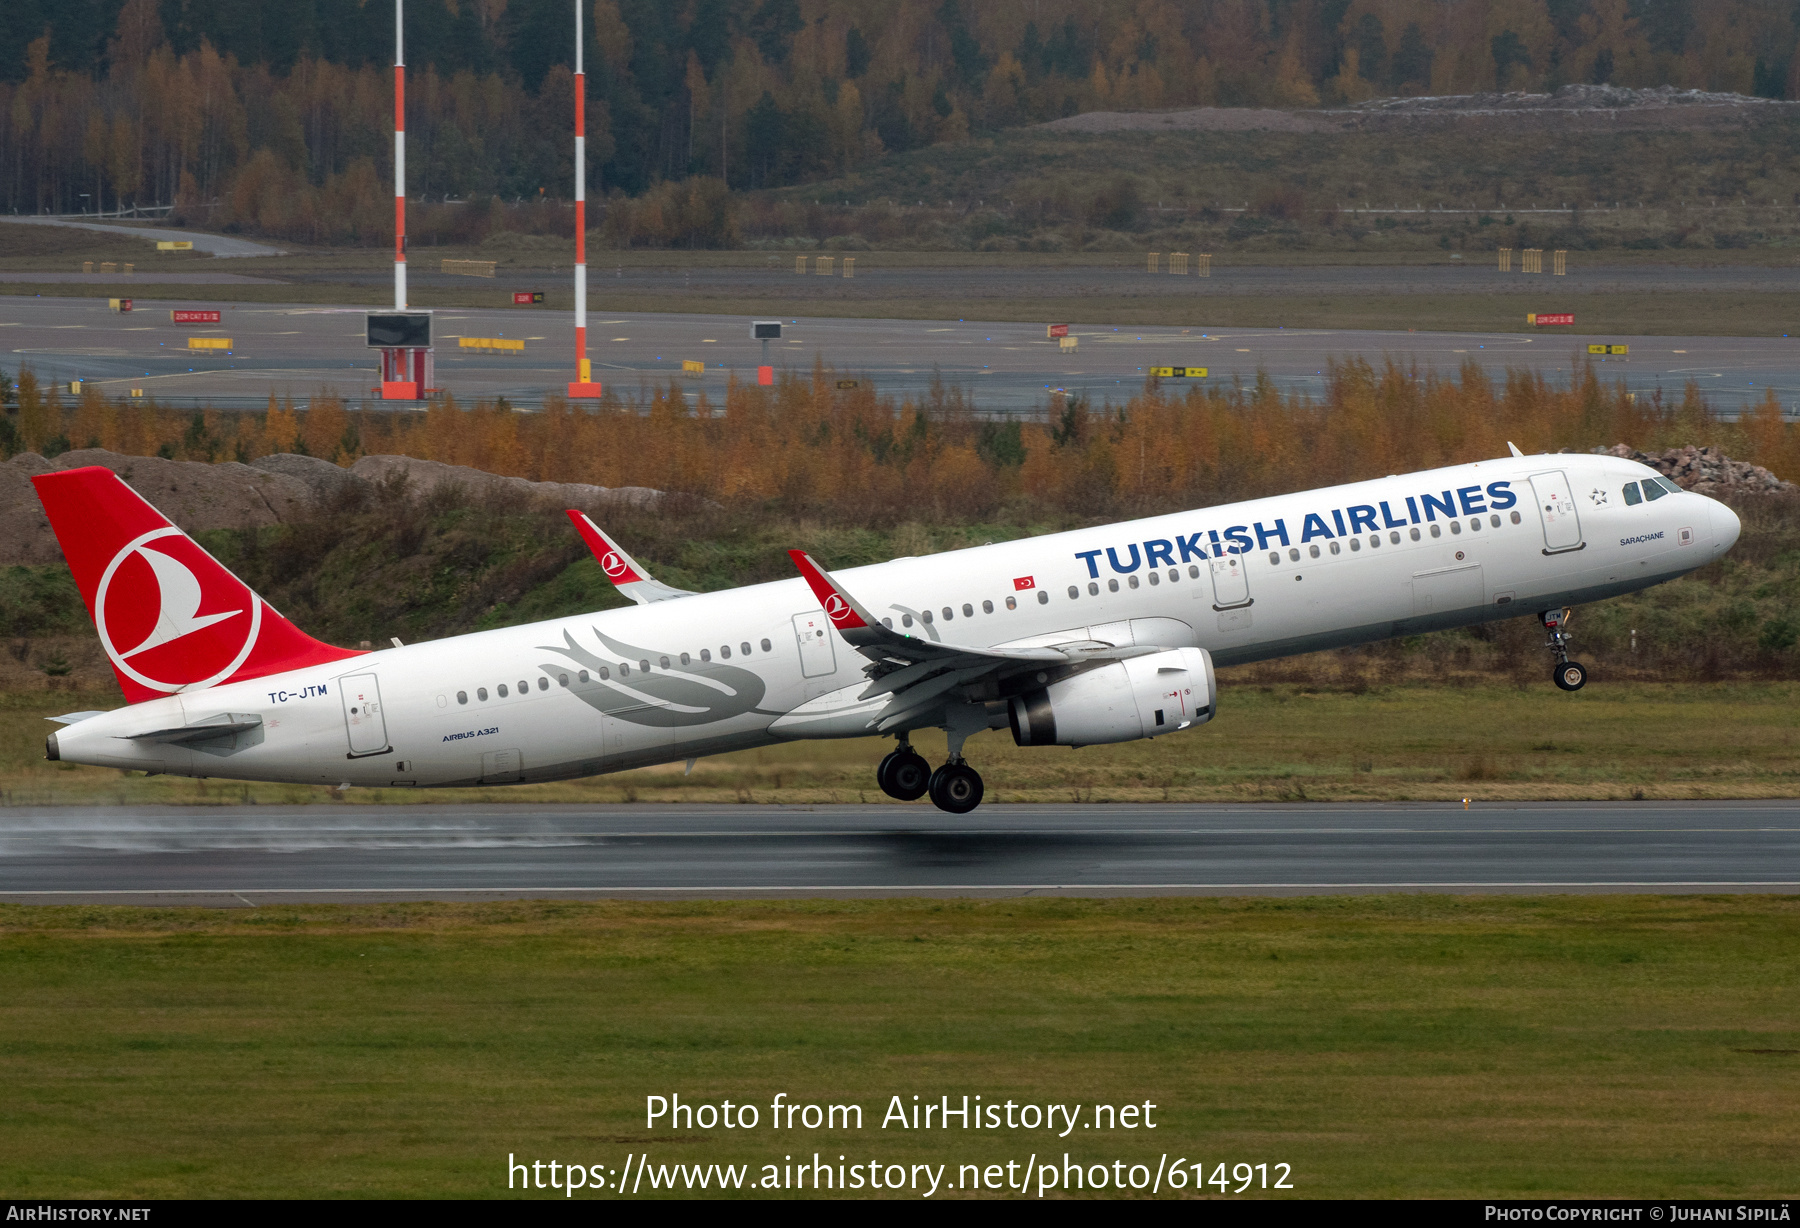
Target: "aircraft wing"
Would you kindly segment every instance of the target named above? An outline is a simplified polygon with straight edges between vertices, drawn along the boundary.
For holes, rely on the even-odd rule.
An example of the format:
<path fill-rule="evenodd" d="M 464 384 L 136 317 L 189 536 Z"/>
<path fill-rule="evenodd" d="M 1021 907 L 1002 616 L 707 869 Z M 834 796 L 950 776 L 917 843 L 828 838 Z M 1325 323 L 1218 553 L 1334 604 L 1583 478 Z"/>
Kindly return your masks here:
<path fill-rule="evenodd" d="M 566 509 L 566 513 L 607 577 L 622 594 L 641 605 L 693 595 L 692 590 L 682 590 L 661 583 L 651 578 L 645 570 L 584 513 L 576 509 Z"/>
<path fill-rule="evenodd" d="M 1100 660 L 1118 660 L 1160 651 L 1152 646 L 1117 645 L 1091 640 L 1016 648 L 963 646 L 899 633 L 865 608 L 803 550 L 789 550 L 790 557 L 819 600 L 828 619 L 846 642 L 871 662 L 864 669 L 872 681 L 858 698 L 867 701 L 886 694 L 893 698 L 871 721 L 875 733 L 941 724 L 943 710 L 953 704 L 998 697 L 998 683 L 1025 673 L 1059 671 L 1070 665 Z"/>

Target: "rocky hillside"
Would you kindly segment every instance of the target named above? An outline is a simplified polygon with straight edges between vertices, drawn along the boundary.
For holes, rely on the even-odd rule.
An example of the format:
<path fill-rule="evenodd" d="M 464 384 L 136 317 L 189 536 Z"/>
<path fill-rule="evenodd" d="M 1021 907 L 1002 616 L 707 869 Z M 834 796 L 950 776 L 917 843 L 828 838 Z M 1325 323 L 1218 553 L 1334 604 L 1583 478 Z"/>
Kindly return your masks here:
<path fill-rule="evenodd" d="M 36 453 L 21 453 L 0 466 L 0 565 L 59 563 L 62 554 L 28 479 L 36 474 L 95 465 L 110 469 L 178 526 L 190 532 L 254 529 L 311 522 L 333 507 L 359 503 L 380 488 L 401 493 L 415 503 L 454 489 L 458 502 L 598 510 L 654 507 L 661 493 L 642 487 L 609 488 L 575 483 L 538 482 L 403 456 L 369 455 L 346 469 L 321 459 L 295 454 L 275 454 L 244 464 L 229 462 L 214 464 L 122 455 L 97 448 L 66 452 L 49 461 Z"/>

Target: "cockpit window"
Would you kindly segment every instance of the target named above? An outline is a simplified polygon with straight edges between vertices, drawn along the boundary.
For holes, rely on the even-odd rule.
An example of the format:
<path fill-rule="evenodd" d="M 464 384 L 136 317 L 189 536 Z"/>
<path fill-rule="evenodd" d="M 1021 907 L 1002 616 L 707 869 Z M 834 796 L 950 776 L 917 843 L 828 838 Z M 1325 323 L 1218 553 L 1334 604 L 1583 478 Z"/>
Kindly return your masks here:
<path fill-rule="evenodd" d="M 1646 499 L 1652 501 L 1662 498 L 1668 492 L 1662 485 L 1659 479 L 1652 478 L 1642 480 L 1643 493 Z"/>
<path fill-rule="evenodd" d="M 1626 483 L 1623 489 L 1624 501 L 1626 505 L 1636 505 L 1642 502 L 1643 498 L 1637 482 Z"/>

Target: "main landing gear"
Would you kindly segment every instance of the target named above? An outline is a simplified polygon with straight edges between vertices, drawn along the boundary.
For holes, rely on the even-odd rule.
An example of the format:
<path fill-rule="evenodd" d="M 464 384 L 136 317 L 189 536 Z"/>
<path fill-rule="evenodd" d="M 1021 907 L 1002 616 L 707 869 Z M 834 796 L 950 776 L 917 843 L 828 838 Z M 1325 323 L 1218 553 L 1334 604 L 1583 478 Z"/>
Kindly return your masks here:
<path fill-rule="evenodd" d="M 984 785 L 980 775 L 958 756 L 932 772 L 926 760 L 908 743 L 903 743 L 881 761 L 876 770 L 877 783 L 887 795 L 903 801 L 913 801 L 928 793 L 933 803 L 941 809 L 954 814 L 964 814 L 978 807 L 984 795 Z"/>
<path fill-rule="evenodd" d="M 1548 634 L 1547 647 L 1555 657 L 1552 675 L 1553 681 L 1558 688 L 1568 692 L 1579 691 L 1587 682 L 1587 670 L 1582 664 L 1570 660 L 1567 646 L 1566 625 L 1569 619 L 1569 609 L 1559 609 L 1541 612 L 1540 619 Z"/>

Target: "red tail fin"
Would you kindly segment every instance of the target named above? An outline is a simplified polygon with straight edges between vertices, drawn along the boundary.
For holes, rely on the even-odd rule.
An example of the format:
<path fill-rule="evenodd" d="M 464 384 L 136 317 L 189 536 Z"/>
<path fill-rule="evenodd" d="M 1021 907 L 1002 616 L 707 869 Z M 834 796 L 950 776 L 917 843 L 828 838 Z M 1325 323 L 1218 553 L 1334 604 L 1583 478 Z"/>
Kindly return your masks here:
<path fill-rule="evenodd" d="M 108 469 L 87 467 L 36 476 L 32 479 L 126 697 L 130 703 L 361 655 L 316 641 L 296 628 Z"/>

